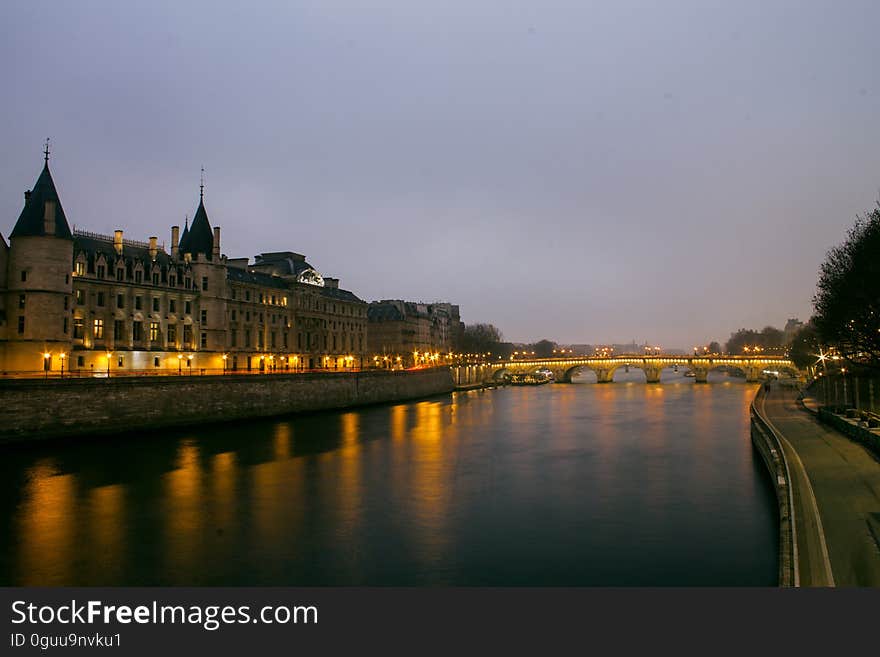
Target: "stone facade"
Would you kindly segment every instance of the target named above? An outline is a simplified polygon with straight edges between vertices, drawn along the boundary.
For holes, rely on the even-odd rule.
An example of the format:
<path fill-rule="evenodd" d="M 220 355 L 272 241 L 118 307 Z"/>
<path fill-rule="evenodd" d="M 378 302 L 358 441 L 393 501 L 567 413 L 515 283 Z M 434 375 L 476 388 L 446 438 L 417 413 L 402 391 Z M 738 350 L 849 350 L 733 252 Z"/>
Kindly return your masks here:
<path fill-rule="evenodd" d="M 369 327 L 368 336 L 368 349 L 375 364 L 388 366 L 438 363 L 459 347 L 463 326 L 460 320 L 459 306 L 447 303 L 437 303 L 429 304 L 396 300 L 383 300 L 370 303 L 368 310 Z"/>
<path fill-rule="evenodd" d="M 191 227 L 172 227 L 170 253 L 152 236 L 146 241 L 127 240 L 120 229 L 110 236 L 80 230 L 71 232 L 46 162 L 33 190 L 26 193 L 24 207 L 7 244 L 0 236 L 0 373 L 69 372 L 73 374 L 104 375 L 115 371 L 161 373 L 326 369 L 352 369 L 363 365 L 367 348 L 367 304 L 350 292 L 339 288 L 337 279 L 322 276 L 298 254 L 291 252 L 264 253 L 250 263 L 247 258 L 228 259 L 220 250 L 220 229 L 210 225 L 202 193 Z"/>

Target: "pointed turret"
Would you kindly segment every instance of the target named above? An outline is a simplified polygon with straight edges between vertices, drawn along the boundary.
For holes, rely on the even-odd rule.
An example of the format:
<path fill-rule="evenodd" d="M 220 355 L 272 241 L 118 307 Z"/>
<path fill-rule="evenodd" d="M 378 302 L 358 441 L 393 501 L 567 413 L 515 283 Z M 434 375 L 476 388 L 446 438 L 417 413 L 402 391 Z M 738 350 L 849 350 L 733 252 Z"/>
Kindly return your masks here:
<path fill-rule="evenodd" d="M 210 224 L 204 204 L 204 183 L 201 184 L 200 191 L 200 200 L 199 205 L 194 216 L 193 224 L 188 233 L 186 240 L 185 247 L 182 239 L 180 252 L 195 254 L 203 253 L 208 259 L 212 259 L 213 249 L 213 231 Z"/>
<path fill-rule="evenodd" d="M 186 243 L 189 233 L 188 218 L 188 214 L 185 218 L 185 226 L 180 239 L 178 247 L 180 253 L 187 253 Z"/>
<path fill-rule="evenodd" d="M 25 205 L 9 238 L 25 236 L 53 236 L 66 239 L 72 239 L 72 235 L 48 166 L 48 153 L 47 151 L 44 167 L 32 190 L 25 192 Z"/>

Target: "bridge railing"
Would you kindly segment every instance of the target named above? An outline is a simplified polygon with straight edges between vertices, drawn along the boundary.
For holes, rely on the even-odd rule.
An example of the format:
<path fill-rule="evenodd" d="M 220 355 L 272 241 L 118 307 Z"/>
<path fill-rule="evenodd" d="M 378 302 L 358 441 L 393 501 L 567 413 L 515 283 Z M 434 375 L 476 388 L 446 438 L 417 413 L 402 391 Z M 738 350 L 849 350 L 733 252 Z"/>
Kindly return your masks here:
<path fill-rule="evenodd" d="M 773 484 L 776 491 L 779 511 L 780 535 L 779 564 L 779 585 L 783 587 L 799 587 L 799 580 L 797 538 L 792 481 L 788 462 L 779 436 L 765 416 L 763 410 L 764 401 L 766 394 L 765 386 L 761 385 L 750 407 L 750 417 L 752 441 L 762 456 L 774 480 Z"/>

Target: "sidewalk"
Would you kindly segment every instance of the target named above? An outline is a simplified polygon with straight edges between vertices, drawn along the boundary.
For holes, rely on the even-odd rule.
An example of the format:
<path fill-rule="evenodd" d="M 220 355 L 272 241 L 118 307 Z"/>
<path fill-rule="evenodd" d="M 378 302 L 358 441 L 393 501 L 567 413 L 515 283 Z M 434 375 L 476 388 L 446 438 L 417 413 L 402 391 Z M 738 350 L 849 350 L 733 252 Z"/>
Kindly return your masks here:
<path fill-rule="evenodd" d="M 866 449 L 818 421 L 797 405 L 797 391 L 774 386 L 763 405 L 766 415 L 787 443 L 786 454 L 792 467 L 802 464 L 806 478 L 805 487 L 813 491 L 820 518 L 819 530 L 823 533 L 834 581 L 837 586 L 880 586 L 880 465 Z M 826 585 L 821 581 L 802 581 L 802 585 Z M 821 556 L 814 554 L 814 572 Z"/>

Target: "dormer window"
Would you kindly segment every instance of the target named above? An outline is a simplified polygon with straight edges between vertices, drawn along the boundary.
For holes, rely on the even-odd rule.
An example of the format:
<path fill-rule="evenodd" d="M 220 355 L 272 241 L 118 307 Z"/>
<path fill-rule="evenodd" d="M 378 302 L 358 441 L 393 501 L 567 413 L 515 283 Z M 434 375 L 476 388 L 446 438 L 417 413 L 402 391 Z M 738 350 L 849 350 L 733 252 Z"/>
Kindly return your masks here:
<path fill-rule="evenodd" d="M 85 273 L 85 263 L 82 261 L 77 261 L 75 264 L 75 276 L 83 276 Z"/>
<path fill-rule="evenodd" d="M 103 265 L 97 265 L 96 272 L 97 277 L 103 279 L 105 276 L 105 266 Z"/>
<path fill-rule="evenodd" d="M 116 269 L 116 280 L 119 281 L 124 281 L 125 277 L 125 272 L 124 268 L 121 267 Z"/>

